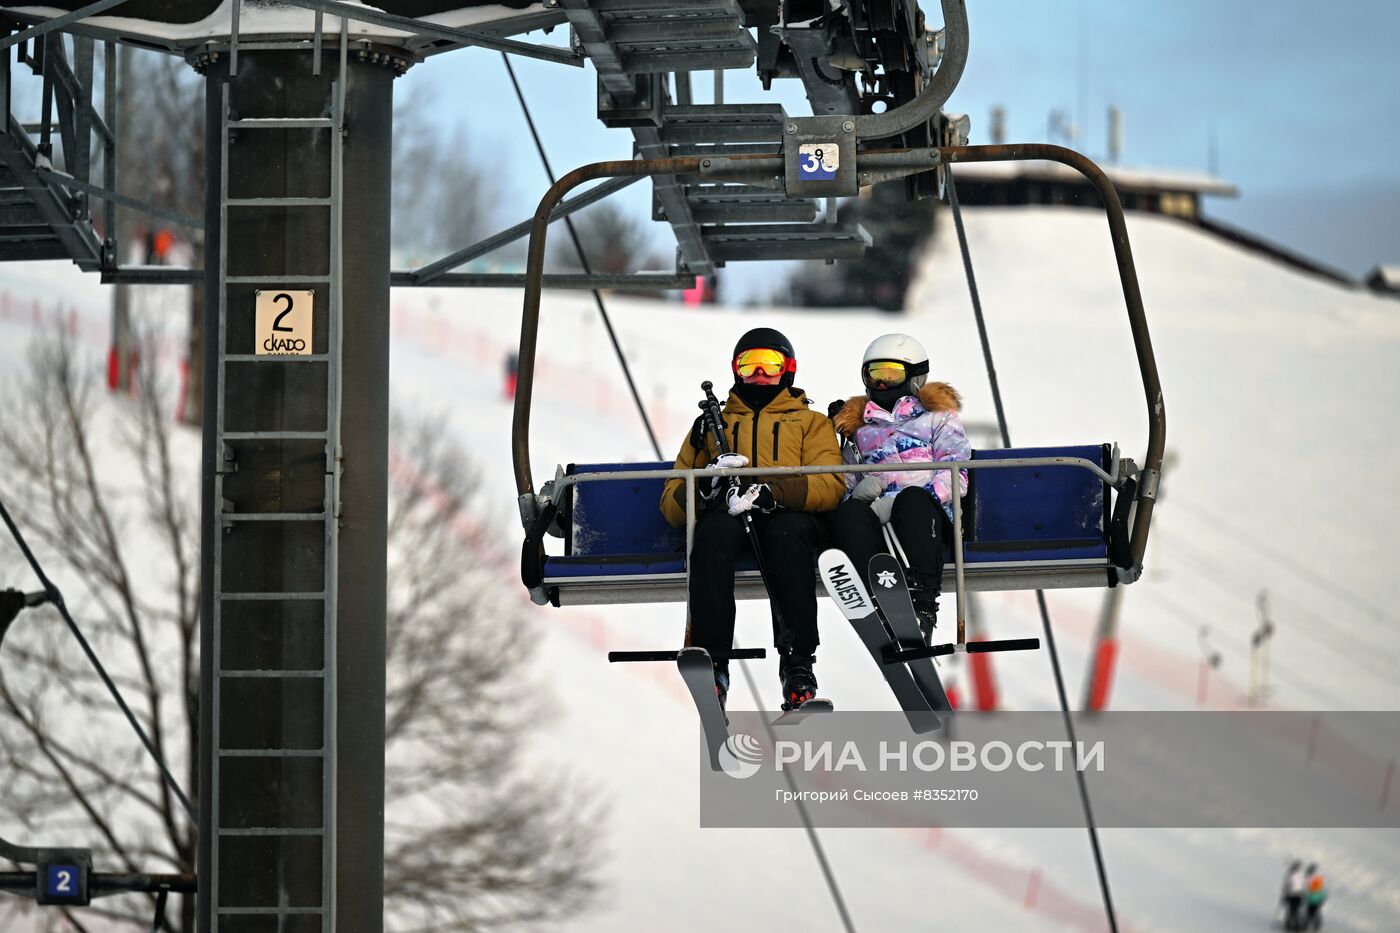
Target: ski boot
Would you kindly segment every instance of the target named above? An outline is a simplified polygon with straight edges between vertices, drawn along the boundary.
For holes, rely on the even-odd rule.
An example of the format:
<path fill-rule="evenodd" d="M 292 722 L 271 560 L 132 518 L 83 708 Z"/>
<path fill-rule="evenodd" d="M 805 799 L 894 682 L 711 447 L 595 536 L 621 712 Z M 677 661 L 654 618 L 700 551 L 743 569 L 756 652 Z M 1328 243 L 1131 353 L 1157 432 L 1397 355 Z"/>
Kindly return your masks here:
<path fill-rule="evenodd" d="M 714 671 L 714 675 L 716 696 L 727 725 L 729 721 L 727 715 L 727 698 L 730 682 L 728 670 L 717 666 Z"/>
<path fill-rule="evenodd" d="M 783 702 L 780 707 L 784 712 L 799 708 L 805 702 L 815 697 L 818 685 L 813 672 L 814 657 L 810 656 L 794 658 L 783 655 L 779 672 L 782 683 Z"/>
<path fill-rule="evenodd" d="M 935 588 L 923 587 L 911 588 L 911 599 L 918 619 L 921 632 L 925 644 L 931 644 L 933 631 L 937 624 L 939 590 Z"/>

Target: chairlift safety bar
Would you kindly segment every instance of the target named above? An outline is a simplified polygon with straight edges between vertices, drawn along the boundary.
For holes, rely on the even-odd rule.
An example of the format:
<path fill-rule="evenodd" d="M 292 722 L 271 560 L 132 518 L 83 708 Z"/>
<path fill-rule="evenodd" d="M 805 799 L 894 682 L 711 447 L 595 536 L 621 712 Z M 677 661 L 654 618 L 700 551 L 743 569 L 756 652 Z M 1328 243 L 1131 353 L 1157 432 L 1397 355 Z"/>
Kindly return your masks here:
<path fill-rule="evenodd" d="M 547 485 L 550 500 L 558 507 L 570 487 L 585 482 L 683 478 L 685 484 L 686 502 L 686 574 L 689 575 L 689 560 L 696 518 L 695 499 L 695 481 L 701 477 L 745 477 L 906 472 L 959 471 L 966 469 L 999 469 L 1033 467 L 1068 467 L 1088 470 L 1115 489 L 1121 489 L 1127 477 L 1122 470 L 1117 445 L 1113 446 L 1111 457 L 1112 472 L 1104 471 L 1100 465 L 1081 457 L 1024 457 L 989 460 L 971 460 L 877 464 L 855 464 L 767 467 L 667 469 L 582 473 L 560 476 Z M 962 496 L 954 496 L 951 503 L 953 534 L 953 562 L 955 577 L 955 607 L 957 623 L 957 650 L 968 650 L 965 633 L 966 577 L 963 541 Z"/>

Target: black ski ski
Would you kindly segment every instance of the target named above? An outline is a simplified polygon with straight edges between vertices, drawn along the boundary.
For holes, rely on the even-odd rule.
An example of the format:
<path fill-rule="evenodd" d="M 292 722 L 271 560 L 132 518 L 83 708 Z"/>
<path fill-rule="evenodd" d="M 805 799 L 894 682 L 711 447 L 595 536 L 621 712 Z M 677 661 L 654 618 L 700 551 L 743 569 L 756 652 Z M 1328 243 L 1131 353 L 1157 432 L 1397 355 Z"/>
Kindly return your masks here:
<path fill-rule="evenodd" d="M 905 650 L 923 647 L 924 643 L 918 619 L 903 571 L 898 561 L 890 554 L 882 553 L 874 556 L 869 563 L 869 577 L 874 597 L 900 650 Z M 952 711 L 931 657 L 908 661 L 908 667 L 915 681 L 935 712 Z"/>
<path fill-rule="evenodd" d="M 729 735 L 725 716 L 716 693 L 713 665 L 708 651 L 701 647 L 681 648 L 676 659 L 677 667 L 691 694 L 701 722 L 712 770 L 723 770 L 718 755 Z"/>
<path fill-rule="evenodd" d="M 940 724 L 937 718 L 931 715 L 931 706 L 905 665 L 900 663 L 887 664 L 884 657 L 886 650 L 895 648 L 874 604 L 845 552 L 839 549 L 828 549 L 819 556 L 819 573 L 828 595 L 848 620 L 875 662 L 916 734 L 937 730 Z"/>

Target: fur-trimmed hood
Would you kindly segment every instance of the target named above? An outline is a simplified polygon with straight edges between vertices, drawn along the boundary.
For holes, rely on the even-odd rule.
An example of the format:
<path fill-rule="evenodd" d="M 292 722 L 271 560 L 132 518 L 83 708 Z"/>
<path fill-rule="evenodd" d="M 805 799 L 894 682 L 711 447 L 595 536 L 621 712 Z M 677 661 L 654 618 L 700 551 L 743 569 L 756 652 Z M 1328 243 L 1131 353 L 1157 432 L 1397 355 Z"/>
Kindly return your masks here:
<path fill-rule="evenodd" d="M 918 399 L 923 408 L 931 412 L 955 411 L 960 413 L 961 403 L 961 396 L 950 384 L 943 382 L 928 382 L 918 391 Z M 848 437 L 864 423 L 864 411 L 869 400 L 867 395 L 851 397 L 832 420 L 837 430 L 842 436 Z"/>

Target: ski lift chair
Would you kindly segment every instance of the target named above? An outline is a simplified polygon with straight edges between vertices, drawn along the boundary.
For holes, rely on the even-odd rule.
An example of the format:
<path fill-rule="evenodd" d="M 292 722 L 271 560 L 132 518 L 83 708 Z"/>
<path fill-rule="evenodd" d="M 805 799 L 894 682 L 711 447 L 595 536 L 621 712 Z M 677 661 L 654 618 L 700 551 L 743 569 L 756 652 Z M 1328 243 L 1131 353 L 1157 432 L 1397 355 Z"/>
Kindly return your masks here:
<path fill-rule="evenodd" d="M 962 0 L 942 0 L 947 46 L 937 69 L 914 99 L 884 113 L 787 119 L 780 153 L 639 159 L 585 165 L 555 181 L 536 209 L 529 242 L 512 441 L 519 510 L 526 531 L 521 564 L 522 579 L 536 602 L 556 605 L 684 600 L 687 533 L 669 528 L 659 511 L 661 485 L 671 473 L 665 463 L 571 465 L 538 491 L 532 477 L 529 430 L 547 228 L 554 208 L 571 189 L 590 180 L 626 176 L 676 176 L 775 188 L 789 197 L 836 197 L 854 195 L 860 186 L 936 171 L 960 162 L 1051 160 L 1073 167 L 1093 184 L 1104 204 L 1146 401 L 1148 443 L 1142 469 L 1107 445 L 977 451 L 966 464 L 971 480 L 966 502 L 954 501 L 956 534 L 948 569 L 955 577 L 960 607 L 963 589 L 1030 589 L 1128 584 L 1140 577 L 1165 445 L 1165 408 L 1121 203 L 1110 180 L 1096 164 L 1074 150 L 1047 144 L 966 146 L 966 121 L 940 111 L 959 79 L 967 56 L 967 20 Z M 937 126 L 940 145 L 926 148 L 873 148 L 917 126 Z M 762 595 L 755 567 L 737 569 L 736 596 Z M 721 471 L 741 477 L 831 469 L 810 467 L 749 469 Z M 565 539 L 565 554 L 547 557 L 542 539 L 551 530 Z M 803 153 L 817 145 L 839 156 L 831 170 Z M 694 471 L 687 472 L 688 521 L 694 523 Z M 889 467 L 846 466 L 836 472 L 889 471 Z"/>

